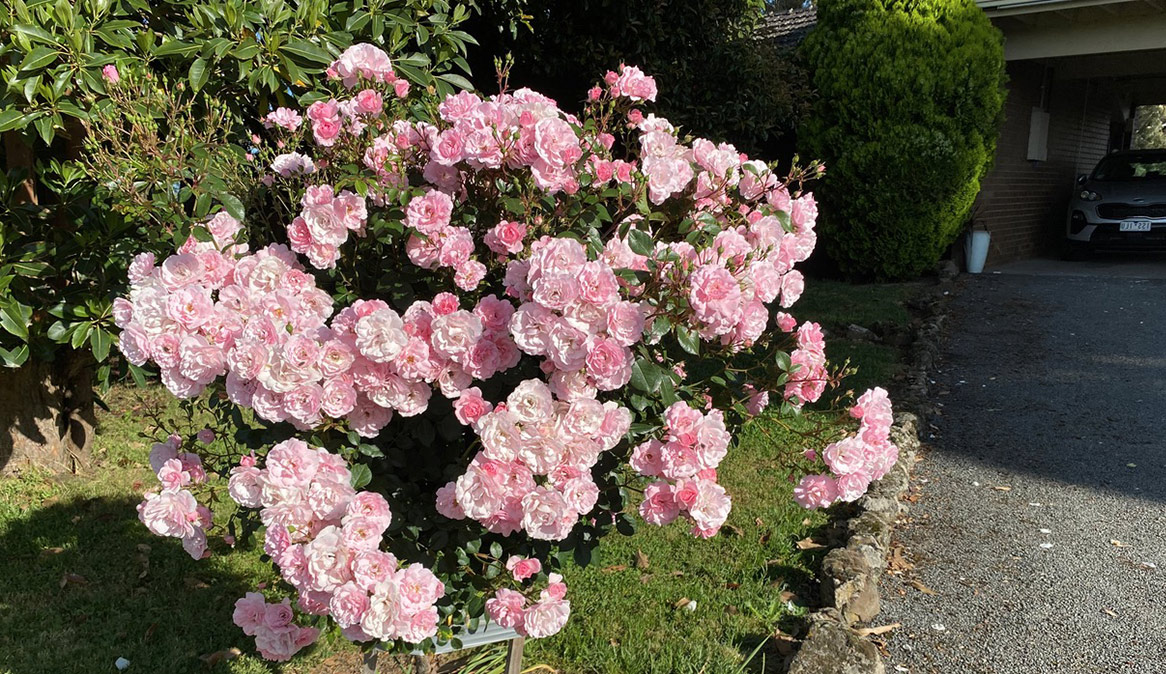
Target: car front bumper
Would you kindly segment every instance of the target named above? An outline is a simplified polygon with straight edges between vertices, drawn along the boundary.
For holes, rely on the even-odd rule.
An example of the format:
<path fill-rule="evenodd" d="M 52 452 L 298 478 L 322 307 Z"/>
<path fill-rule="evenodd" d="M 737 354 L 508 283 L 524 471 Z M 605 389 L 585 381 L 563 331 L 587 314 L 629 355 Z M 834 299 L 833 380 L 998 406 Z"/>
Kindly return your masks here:
<path fill-rule="evenodd" d="M 1078 244 L 1087 244 L 1092 247 L 1107 248 L 1143 249 L 1157 248 L 1166 249 L 1166 219 L 1136 218 L 1140 222 L 1150 221 L 1151 231 L 1129 232 L 1120 231 L 1122 221 L 1098 218 L 1094 209 L 1075 209 L 1071 211 L 1066 231 L 1068 241 Z"/>

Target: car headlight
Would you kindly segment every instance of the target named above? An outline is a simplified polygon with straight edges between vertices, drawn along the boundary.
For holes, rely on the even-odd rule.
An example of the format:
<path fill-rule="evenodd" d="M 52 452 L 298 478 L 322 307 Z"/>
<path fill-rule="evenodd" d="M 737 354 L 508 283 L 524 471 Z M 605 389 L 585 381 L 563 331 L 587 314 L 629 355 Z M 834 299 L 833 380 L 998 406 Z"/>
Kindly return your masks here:
<path fill-rule="evenodd" d="M 1094 191 L 1090 190 L 1082 190 L 1079 195 L 1080 199 L 1087 201 L 1098 201 L 1102 199 L 1102 196 L 1098 193 Z"/>

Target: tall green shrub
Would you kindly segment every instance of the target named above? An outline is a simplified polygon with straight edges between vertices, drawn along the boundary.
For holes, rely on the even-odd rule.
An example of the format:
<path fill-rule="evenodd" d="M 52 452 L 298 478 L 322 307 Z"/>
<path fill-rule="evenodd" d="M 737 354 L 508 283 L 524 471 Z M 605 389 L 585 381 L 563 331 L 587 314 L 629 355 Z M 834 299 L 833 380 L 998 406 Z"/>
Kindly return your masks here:
<path fill-rule="evenodd" d="M 803 153 L 823 159 L 827 167 L 826 180 L 819 188 L 825 249 L 847 276 L 885 279 L 910 277 L 933 267 L 967 220 L 982 178 L 991 165 L 1005 93 L 1002 37 L 972 0 L 821 0 L 818 5 L 819 22 L 802 47 L 819 96 L 798 137 Z"/>

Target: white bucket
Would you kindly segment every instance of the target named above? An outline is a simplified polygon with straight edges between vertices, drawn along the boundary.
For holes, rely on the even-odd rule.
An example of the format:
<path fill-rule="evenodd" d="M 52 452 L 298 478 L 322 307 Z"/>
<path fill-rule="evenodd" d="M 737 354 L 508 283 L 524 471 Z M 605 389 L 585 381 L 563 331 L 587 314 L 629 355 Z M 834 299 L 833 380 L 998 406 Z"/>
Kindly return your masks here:
<path fill-rule="evenodd" d="M 965 238 L 965 252 L 967 272 L 973 274 L 978 274 L 982 272 L 985 263 L 989 248 L 990 238 L 990 232 L 986 231 L 970 231 Z"/>

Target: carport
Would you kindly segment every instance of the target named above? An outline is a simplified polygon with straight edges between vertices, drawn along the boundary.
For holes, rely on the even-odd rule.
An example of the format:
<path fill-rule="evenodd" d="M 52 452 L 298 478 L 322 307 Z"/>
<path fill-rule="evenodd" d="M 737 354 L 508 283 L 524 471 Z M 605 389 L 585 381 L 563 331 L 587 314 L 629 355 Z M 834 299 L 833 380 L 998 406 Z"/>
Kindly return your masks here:
<path fill-rule="evenodd" d="M 1129 147 L 1136 106 L 1166 103 L 1166 0 L 977 0 L 993 22 L 1004 33 L 1009 92 L 993 170 L 985 177 L 975 213 L 976 222 L 992 232 L 992 245 L 988 260 L 989 266 L 1054 250 L 1062 238 L 1067 206 L 1078 174 L 1087 173 L 1106 152 Z"/>

